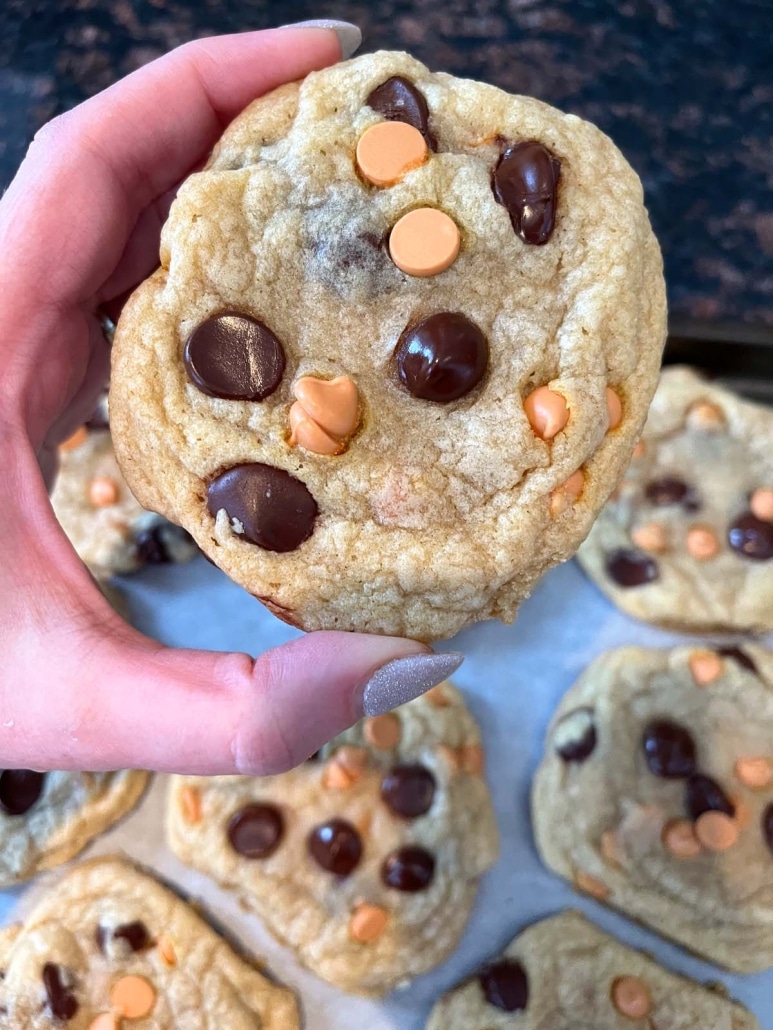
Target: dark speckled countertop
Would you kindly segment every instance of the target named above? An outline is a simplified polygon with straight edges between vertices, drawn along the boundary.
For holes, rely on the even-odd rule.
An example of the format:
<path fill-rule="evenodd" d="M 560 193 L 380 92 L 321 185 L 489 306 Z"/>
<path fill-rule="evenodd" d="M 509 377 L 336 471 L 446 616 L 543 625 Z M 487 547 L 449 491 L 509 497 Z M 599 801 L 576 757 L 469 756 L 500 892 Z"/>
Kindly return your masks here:
<path fill-rule="evenodd" d="M 406 48 L 434 69 L 486 80 L 511 91 L 530 94 L 597 122 L 617 143 L 643 178 L 650 213 L 664 252 L 672 315 L 773 323 L 773 0 L 388 0 L 342 0 L 338 4 L 256 0 L 3 0 L 0 16 L 0 188 L 10 180 L 34 131 L 45 121 L 170 48 L 196 36 L 274 25 L 321 16 L 356 20 L 365 34 L 363 49 Z"/>

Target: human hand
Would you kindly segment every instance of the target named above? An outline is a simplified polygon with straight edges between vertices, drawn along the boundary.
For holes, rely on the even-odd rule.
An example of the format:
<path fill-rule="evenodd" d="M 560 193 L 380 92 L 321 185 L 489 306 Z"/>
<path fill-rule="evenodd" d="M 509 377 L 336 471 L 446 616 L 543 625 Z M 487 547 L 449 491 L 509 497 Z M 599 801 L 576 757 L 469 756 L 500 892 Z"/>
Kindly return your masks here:
<path fill-rule="evenodd" d="M 358 31 L 298 26 L 192 42 L 149 65 L 41 129 L 0 206 L 0 465 L 5 472 L 0 504 L 0 636 L 4 658 L 0 681 L 0 765 L 15 768 L 97 770 L 137 767 L 195 773 L 273 773 L 298 763 L 363 714 L 377 714 L 418 695 L 456 670 L 462 657 L 435 654 L 421 644 L 403 639 L 328 632 L 311 634 L 257 657 L 166 648 L 134 631 L 110 609 L 55 520 L 43 480 L 54 475 L 56 447 L 90 415 L 108 376 L 109 353 L 96 312 L 101 308 L 115 315 L 125 295 L 157 266 L 160 230 L 177 186 L 205 157 L 230 120 L 256 96 L 335 61 L 357 48 Z"/>

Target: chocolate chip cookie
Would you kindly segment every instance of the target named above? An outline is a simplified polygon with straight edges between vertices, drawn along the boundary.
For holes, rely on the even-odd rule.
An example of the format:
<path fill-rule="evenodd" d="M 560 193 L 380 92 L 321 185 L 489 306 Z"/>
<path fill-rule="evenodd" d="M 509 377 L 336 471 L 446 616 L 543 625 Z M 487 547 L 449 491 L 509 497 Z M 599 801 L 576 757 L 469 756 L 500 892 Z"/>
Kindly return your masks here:
<path fill-rule="evenodd" d="M 179 858 L 231 889 L 318 975 L 349 992 L 378 995 L 412 978 L 442 961 L 456 947 L 474 901 L 478 878 L 496 859 L 498 835 L 483 771 L 483 757 L 478 730 L 454 687 L 445 683 L 394 712 L 364 720 L 326 746 L 315 758 L 289 773 L 261 779 L 242 777 L 174 777 L 170 791 L 167 828 L 170 847 Z"/>
<path fill-rule="evenodd" d="M 533 785 L 533 819 L 538 848 L 546 864 L 583 890 L 714 962 L 743 973 L 773 967 L 773 654 L 745 642 L 742 647 L 653 649 L 625 648 L 598 657 L 563 699 L 548 734 L 544 758 Z"/>
<path fill-rule="evenodd" d="M 769 444 L 773 434 L 773 411 L 708 382 L 692 369 L 675 367 L 664 370 L 643 434 L 626 477 L 601 514 L 578 554 L 579 562 L 598 586 L 625 612 L 664 627 L 697 632 L 728 631 L 761 631 L 773 629 L 773 453 Z"/>
<path fill-rule="evenodd" d="M 10 1030 L 50 1030 L 69 1026 L 85 1030 L 117 1030 L 131 1026 L 170 1030 L 300 1030 L 300 1019 L 293 994 L 266 979 L 248 960 L 239 956 L 186 903 L 147 874 L 120 859 L 99 859 L 76 866 L 39 902 L 24 923 L 0 932 L 0 1027 Z"/>
<path fill-rule="evenodd" d="M 0 770 L 0 887 L 6 887 L 28 879 L 40 871 L 52 868 L 74 857 L 93 839 L 130 811 L 139 800 L 147 784 L 149 774 L 139 771 L 104 773 L 37 772 L 30 770 Z"/>
<path fill-rule="evenodd" d="M 51 497 L 51 502 L 58 520 L 82 560 L 98 578 L 132 572 L 151 564 L 188 561 L 198 553 L 198 548 L 185 530 L 142 508 L 131 493 L 117 464 L 104 408 L 99 408 L 90 423 L 82 427 L 60 447 L 59 473 Z"/>
<path fill-rule="evenodd" d="M 577 913 L 567 911 L 532 925 L 517 936 L 502 953 L 474 977 L 442 997 L 432 1011 L 425 1030 L 580 1030 L 620 1030 L 627 1026 L 665 1030 L 759 1030 L 759 1024 L 751 1013 L 719 992 L 668 971 L 647 955 L 623 945 Z"/>
<path fill-rule="evenodd" d="M 111 413 L 118 458 L 140 502 L 187 528 L 211 559 L 282 618 L 305 629 L 366 630 L 430 639 L 448 636 L 470 622 L 494 616 L 510 620 L 543 571 L 573 553 L 627 464 L 654 390 L 666 326 L 661 257 L 643 205 L 641 183 L 613 144 L 592 125 L 534 100 L 430 71 L 404 53 L 377 53 L 318 72 L 256 101 L 228 128 L 205 168 L 182 185 L 162 235 L 161 266 L 125 307 L 114 341 Z"/>

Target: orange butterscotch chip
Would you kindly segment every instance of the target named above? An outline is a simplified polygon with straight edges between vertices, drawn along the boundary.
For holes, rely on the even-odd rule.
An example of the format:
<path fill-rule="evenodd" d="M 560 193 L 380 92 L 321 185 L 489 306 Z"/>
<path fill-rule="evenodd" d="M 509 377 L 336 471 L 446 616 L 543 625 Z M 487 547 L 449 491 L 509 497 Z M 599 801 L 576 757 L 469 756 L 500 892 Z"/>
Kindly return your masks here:
<path fill-rule="evenodd" d="M 689 656 L 688 663 L 691 674 L 696 684 L 700 686 L 705 686 L 716 681 L 722 675 L 724 668 L 724 663 L 722 659 L 716 652 L 707 650 L 696 650 Z"/>
<path fill-rule="evenodd" d="M 442 683 L 429 690 L 423 695 L 424 699 L 434 706 L 440 708 L 448 706 L 450 703 Z"/>
<path fill-rule="evenodd" d="M 355 908 L 351 915 L 349 925 L 349 933 L 354 940 L 364 943 L 375 941 L 384 931 L 388 921 L 388 912 L 379 906 L 360 902 Z"/>
<path fill-rule="evenodd" d="M 358 142 L 356 149 L 356 161 L 359 172 L 367 182 L 380 187 L 387 187 L 396 184 L 410 171 L 422 165 L 426 160 L 429 154 L 426 142 L 418 129 L 406 123 L 397 121 L 386 121 L 372 126 L 363 133 Z"/>
<path fill-rule="evenodd" d="M 616 978 L 612 984 L 610 994 L 612 1003 L 617 1011 L 627 1019 L 637 1020 L 649 1016 L 653 1009 L 653 1004 L 650 990 L 642 980 L 634 976 L 626 975 Z"/>
<path fill-rule="evenodd" d="M 158 939 L 157 944 L 157 949 L 162 962 L 169 967 L 174 967 L 177 962 L 177 957 L 174 945 L 170 937 L 163 933 Z"/>
<path fill-rule="evenodd" d="M 766 757 L 750 757 L 738 759 L 735 764 L 734 771 L 737 778 L 746 786 L 755 790 L 765 789 L 773 783 L 773 761 Z"/>
<path fill-rule="evenodd" d="M 607 830 L 602 832 L 600 839 L 599 848 L 600 852 L 608 864 L 616 868 L 622 868 L 625 860 L 625 854 L 621 845 L 619 834 L 614 830 Z"/>
<path fill-rule="evenodd" d="M 289 417 L 291 432 L 289 442 L 291 446 L 299 445 L 307 450 L 320 454 L 336 454 L 345 449 L 345 440 L 357 429 L 359 403 L 358 390 L 353 380 L 347 376 L 339 376 L 331 380 L 326 380 L 313 376 L 303 376 L 292 386 L 296 401 L 291 407 Z"/>
<path fill-rule="evenodd" d="M 461 757 L 458 749 L 440 743 L 437 748 L 438 752 L 449 766 L 451 772 L 458 772 L 461 768 Z"/>
<path fill-rule="evenodd" d="M 475 775 L 482 775 L 484 768 L 484 753 L 482 747 L 478 744 L 464 745 L 458 749 L 461 768 L 466 772 Z"/>
<path fill-rule="evenodd" d="M 695 833 L 694 825 L 688 820 L 682 818 L 668 822 L 663 830 L 662 841 L 665 849 L 674 857 L 683 861 L 697 857 L 702 851 L 702 846 Z"/>
<path fill-rule="evenodd" d="M 705 812 L 699 816 L 695 823 L 695 832 L 696 836 L 703 846 L 712 851 L 724 851 L 735 845 L 739 836 L 739 827 L 733 818 L 722 812 L 713 810 Z"/>
<path fill-rule="evenodd" d="M 71 436 L 59 444 L 59 451 L 71 451 L 82 445 L 87 440 L 88 432 L 85 426 L 80 426 Z"/>
<path fill-rule="evenodd" d="M 696 559 L 703 561 L 712 559 L 716 556 L 720 548 L 719 541 L 715 533 L 709 527 L 701 526 L 693 526 L 688 531 L 686 537 L 686 548 L 690 555 Z"/>
<path fill-rule="evenodd" d="M 364 728 L 365 739 L 374 747 L 381 749 L 389 749 L 397 745 L 401 736 L 401 728 L 399 718 L 391 712 L 369 718 L 365 721 Z"/>
<path fill-rule="evenodd" d="M 349 789 L 358 778 L 352 775 L 346 768 L 333 758 L 324 768 L 322 774 L 322 784 L 326 789 L 341 790 Z"/>
<path fill-rule="evenodd" d="M 757 518 L 763 521 L 773 521 L 773 489 L 769 488 L 758 488 L 753 493 L 750 499 L 750 509 Z"/>
<path fill-rule="evenodd" d="M 704 431 L 713 431 L 723 426 L 725 422 L 725 417 L 721 408 L 713 402 L 707 401 L 698 401 L 690 407 L 687 417 L 688 424 L 693 428 Z"/>
<path fill-rule="evenodd" d="M 578 469 L 562 484 L 551 493 L 550 500 L 550 511 L 553 516 L 561 514 L 578 500 L 583 491 L 585 483 L 584 473 Z"/>
<path fill-rule="evenodd" d="M 574 876 L 574 883 L 580 890 L 598 899 L 602 900 L 608 897 L 611 892 L 609 887 L 601 881 L 595 877 L 582 871 L 577 871 Z"/>
<path fill-rule="evenodd" d="M 104 507 L 112 505 L 118 501 L 119 495 L 119 488 L 117 483 L 111 478 L 103 476 L 93 478 L 89 485 L 89 498 L 92 505 L 96 507 Z"/>
<path fill-rule="evenodd" d="M 202 809 L 201 794 L 198 789 L 190 786 L 182 786 L 180 793 L 180 804 L 183 816 L 186 822 L 190 824 L 195 824 L 200 822 L 202 818 Z"/>
<path fill-rule="evenodd" d="M 622 403 L 618 394 L 611 387 L 606 387 L 606 401 L 608 412 L 608 430 L 615 430 L 622 420 Z"/>
<path fill-rule="evenodd" d="M 114 1016 L 110 1013 L 102 1013 L 95 1018 L 89 1025 L 88 1030 L 118 1030 L 118 1025 Z"/>
<path fill-rule="evenodd" d="M 643 550 L 654 553 L 664 553 L 668 548 L 668 541 L 665 527 L 661 523 L 649 522 L 633 529 L 631 533 L 631 539 L 636 546 Z"/>
<path fill-rule="evenodd" d="M 333 761 L 340 766 L 351 776 L 355 778 L 360 778 L 366 769 L 368 762 L 368 754 L 365 748 L 349 745 L 344 745 L 337 750 L 333 757 Z"/>
<path fill-rule="evenodd" d="M 459 254 L 461 239 L 458 227 L 451 217 L 436 208 L 422 207 L 409 212 L 400 218 L 391 231 L 389 238 L 389 251 L 394 264 L 406 274 L 417 277 L 428 277 L 440 274 L 451 266 Z"/>
<path fill-rule="evenodd" d="M 154 988 L 144 977 L 133 975 L 120 978 L 112 987 L 110 993 L 110 1005 L 119 1012 L 121 1017 L 128 1019 L 136 1019 L 141 1018 L 149 1014 L 155 1005 L 156 995 Z"/>
<path fill-rule="evenodd" d="M 566 425 L 569 418 L 569 410 L 565 398 L 559 393 L 545 386 L 538 388 L 528 395 L 524 402 L 524 409 L 528 420 L 535 434 L 544 440 L 552 440 Z"/>

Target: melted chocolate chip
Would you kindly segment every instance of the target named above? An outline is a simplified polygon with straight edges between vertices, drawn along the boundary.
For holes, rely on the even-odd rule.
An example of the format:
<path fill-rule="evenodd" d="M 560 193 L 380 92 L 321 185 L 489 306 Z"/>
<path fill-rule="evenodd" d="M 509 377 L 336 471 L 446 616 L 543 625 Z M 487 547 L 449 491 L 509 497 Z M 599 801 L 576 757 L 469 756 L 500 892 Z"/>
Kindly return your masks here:
<path fill-rule="evenodd" d="M 766 807 L 763 813 L 761 822 L 763 837 L 770 851 L 773 852 L 773 802 Z"/>
<path fill-rule="evenodd" d="M 427 889 L 430 885 L 434 876 L 435 860 L 433 856 L 423 848 L 416 846 L 406 846 L 395 851 L 388 855 L 383 864 L 381 872 L 382 879 L 386 886 L 404 892 L 417 892 Z"/>
<path fill-rule="evenodd" d="M 150 936 L 146 927 L 140 920 L 131 923 L 123 924 L 113 928 L 112 932 L 99 924 L 95 934 L 98 947 L 105 954 L 106 946 L 110 937 L 115 940 L 124 940 L 133 952 L 141 952 L 150 946 L 151 942 Z"/>
<path fill-rule="evenodd" d="M 433 802 L 436 786 L 432 773 L 421 764 L 396 766 L 387 775 L 382 782 L 381 797 L 390 809 L 396 814 L 408 819 L 414 819 L 427 813 Z"/>
<path fill-rule="evenodd" d="M 42 792 L 45 781 L 45 774 L 29 770 L 5 770 L 0 773 L 0 809 L 9 815 L 15 816 L 24 814 L 37 802 Z"/>
<path fill-rule="evenodd" d="M 560 175 L 560 162 L 538 141 L 525 141 L 508 148 L 502 156 L 494 172 L 493 189 L 496 200 L 505 207 L 509 214 L 515 231 L 526 244 L 543 245 L 549 240 L 554 228 L 558 184 Z"/>
<path fill-rule="evenodd" d="M 399 378 L 413 396 L 440 403 L 447 403 L 469 394 L 482 379 L 488 367 L 489 349 L 486 338 L 477 325 L 460 313 L 441 312 L 426 318 L 403 333 L 395 352 Z"/>
<path fill-rule="evenodd" d="M 557 723 L 553 733 L 553 740 L 556 753 L 566 762 L 583 762 L 594 752 L 597 742 L 597 733 L 594 720 L 594 711 L 590 708 L 585 707 L 576 709 L 568 713 Z"/>
<path fill-rule="evenodd" d="M 367 104 L 387 120 L 404 122 L 416 128 L 423 136 L 428 147 L 433 151 L 437 151 L 437 141 L 429 126 L 429 110 L 425 97 L 411 81 L 401 76 L 393 76 L 374 89 L 367 98 Z"/>
<path fill-rule="evenodd" d="M 758 674 L 758 669 L 756 664 L 749 655 L 738 647 L 729 645 L 729 646 L 720 647 L 716 649 L 716 653 L 723 657 L 729 658 L 734 661 L 743 668 L 755 674 Z"/>
<path fill-rule="evenodd" d="M 667 506 L 681 503 L 689 495 L 690 489 L 684 481 L 675 477 L 666 476 L 650 481 L 645 488 L 645 496 L 650 503 L 657 506 Z"/>
<path fill-rule="evenodd" d="M 340 819 L 332 819 L 326 823 L 316 827 L 309 836 L 308 841 L 309 851 L 317 863 L 325 870 L 341 878 L 350 875 L 359 863 L 362 853 L 362 843 L 359 833 L 350 823 Z"/>
<path fill-rule="evenodd" d="M 686 784 L 685 804 L 688 813 L 693 820 L 697 820 L 699 816 L 708 811 L 718 811 L 732 817 L 735 813 L 735 807 L 715 780 L 705 775 L 697 774 L 690 777 Z"/>
<path fill-rule="evenodd" d="M 280 843 L 284 830 L 284 825 L 281 812 L 274 805 L 257 803 L 248 805 L 239 810 L 231 817 L 227 832 L 231 845 L 236 852 L 250 859 L 266 858 L 274 852 Z"/>
<path fill-rule="evenodd" d="M 169 549 L 170 535 L 178 536 L 181 543 L 191 544 L 194 539 L 187 532 L 179 527 L 159 523 L 138 531 L 135 537 L 136 552 L 138 560 L 147 565 L 167 564 L 173 562 L 174 558 Z"/>
<path fill-rule="evenodd" d="M 212 480 L 208 488 L 208 509 L 213 516 L 223 508 L 231 519 L 238 520 L 243 530 L 243 538 L 269 551 L 283 553 L 295 550 L 312 534 L 318 511 L 317 504 L 304 483 L 282 470 L 262 463 L 254 463 L 233 467 Z"/>
<path fill-rule="evenodd" d="M 764 561 L 773 559 L 773 523 L 761 520 L 751 513 L 747 512 L 736 520 L 728 529 L 728 540 L 730 547 L 750 560 Z"/>
<path fill-rule="evenodd" d="M 683 778 L 691 776 L 696 770 L 696 751 L 692 736 L 683 726 L 666 719 L 660 719 L 649 723 L 644 730 L 642 743 L 648 768 L 654 775 L 665 778 Z"/>
<path fill-rule="evenodd" d="M 43 983 L 47 994 L 48 1002 L 52 1014 L 56 1019 L 67 1020 L 72 1019 L 78 1011 L 79 1006 L 77 1000 L 73 994 L 65 985 L 63 978 L 64 971 L 59 965 L 49 962 L 44 965 L 42 972 Z"/>
<path fill-rule="evenodd" d="M 528 981 L 526 973 L 521 964 L 515 960 L 504 959 L 485 968 L 480 972 L 478 979 L 486 1000 L 491 1005 L 505 1012 L 524 1011 L 528 1003 Z"/>
<path fill-rule="evenodd" d="M 286 361 L 282 345 L 272 331 L 260 321 L 237 313 L 227 312 L 208 319 L 195 329 L 186 343 L 183 360 L 190 379 L 204 393 L 210 396 L 243 401 L 261 401 L 276 390 L 284 373 Z"/>
<path fill-rule="evenodd" d="M 606 570 L 611 579 L 615 581 L 620 587 L 631 588 L 645 585 L 657 579 L 659 575 L 657 563 L 649 556 L 641 552 L 630 549 L 621 548 L 608 555 L 606 562 Z"/>

